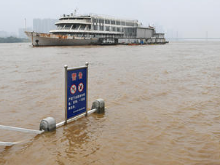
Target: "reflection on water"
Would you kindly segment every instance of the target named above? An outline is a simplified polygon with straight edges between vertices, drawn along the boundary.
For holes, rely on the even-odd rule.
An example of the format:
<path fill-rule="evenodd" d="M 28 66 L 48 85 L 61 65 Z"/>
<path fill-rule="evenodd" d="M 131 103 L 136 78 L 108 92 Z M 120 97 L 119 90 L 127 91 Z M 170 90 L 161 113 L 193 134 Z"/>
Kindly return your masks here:
<path fill-rule="evenodd" d="M 177 42 L 164 45 L 132 46 L 98 46 L 76 47 L 45 47 L 33 48 L 26 44 L 0 44 L 0 72 L 1 76 L 0 83 L 0 109 L 1 115 L 0 124 L 34 129 L 38 129 L 40 121 L 48 116 L 52 116 L 59 122 L 64 120 L 64 65 L 73 66 L 83 66 L 87 60 L 89 64 L 89 106 L 96 98 L 102 98 L 106 100 L 107 112 L 103 115 L 93 114 L 87 118 L 83 118 L 64 127 L 59 128 L 54 132 L 37 136 L 0 130 L 0 141 L 18 141 L 22 143 L 11 147 L 0 147 L 0 164 L 57 164 L 148 164 L 219 164 L 220 160 L 220 129 L 219 125 L 220 117 L 220 68 L 219 64 L 220 58 L 219 54 L 220 50 L 219 42 Z"/>

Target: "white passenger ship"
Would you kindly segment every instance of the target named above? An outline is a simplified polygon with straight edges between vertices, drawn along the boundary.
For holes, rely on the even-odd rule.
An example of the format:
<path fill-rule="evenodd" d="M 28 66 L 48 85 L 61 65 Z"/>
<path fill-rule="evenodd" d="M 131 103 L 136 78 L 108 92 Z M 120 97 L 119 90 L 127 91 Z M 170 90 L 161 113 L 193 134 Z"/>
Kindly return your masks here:
<path fill-rule="evenodd" d="M 55 25 L 57 26 L 57 30 L 52 30 L 48 33 L 25 32 L 32 42 L 32 46 L 61 46 L 84 45 L 88 45 L 117 44 L 121 43 L 126 44 L 140 44 L 167 43 L 164 37 L 164 33 L 156 33 L 154 27 L 142 27 L 138 20 L 131 20 L 119 19 L 97 15 L 89 14 L 91 15 L 85 15 L 77 16 L 73 14 L 69 15 L 64 14 Z"/>

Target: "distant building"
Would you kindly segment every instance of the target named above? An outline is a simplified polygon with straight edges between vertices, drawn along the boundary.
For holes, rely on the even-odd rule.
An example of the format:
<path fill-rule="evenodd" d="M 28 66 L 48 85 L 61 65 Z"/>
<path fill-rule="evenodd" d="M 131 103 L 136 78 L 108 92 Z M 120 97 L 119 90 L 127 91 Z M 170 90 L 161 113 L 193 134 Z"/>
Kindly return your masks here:
<path fill-rule="evenodd" d="M 26 28 L 19 28 L 18 33 L 18 37 L 21 38 L 28 38 L 26 34 L 25 35 L 24 31 L 33 31 L 31 27 L 27 27 L 29 28 L 24 29 Z"/>
<path fill-rule="evenodd" d="M 12 36 L 13 37 L 17 37 L 17 34 L 14 32 L 8 32 L 1 30 L 0 31 L 0 37 L 2 38 L 6 38 Z"/>
<path fill-rule="evenodd" d="M 10 36 L 9 35 L 6 31 L 0 30 L 0 37 L 3 38 Z"/>
<path fill-rule="evenodd" d="M 47 33 L 51 30 L 52 30 L 56 29 L 55 23 L 59 20 L 55 19 L 41 19 L 35 18 L 37 19 L 33 19 L 33 30 L 34 32 Z"/>

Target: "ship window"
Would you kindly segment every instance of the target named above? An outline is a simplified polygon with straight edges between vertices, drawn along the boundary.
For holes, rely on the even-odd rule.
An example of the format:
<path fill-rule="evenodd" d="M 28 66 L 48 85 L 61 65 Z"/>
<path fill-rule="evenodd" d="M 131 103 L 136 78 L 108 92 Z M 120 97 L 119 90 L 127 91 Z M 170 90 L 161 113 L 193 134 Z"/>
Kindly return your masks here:
<path fill-rule="evenodd" d="M 98 26 L 96 25 L 94 25 L 94 30 L 98 30 Z"/>
<path fill-rule="evenodd" d="M 119 25 L 120 25 L 120 21 L 116 21 L 116 24 Z"/>
<path fill-rule="evenodd" d="M 76 25 L 73 25 L 72 29 L 76 29 Z"/>
<path fill-rule="evenodd" d="M 85 25 L 81 25 L 80 30 L 84 30 L 85 29 Z"/>
<path fill-rule="evenodd" d="M 126 25 L 129 26 L 134 26 L 134 23 L 130 22 L 127 22 Z"/>
<path fill-rule="evenodd" d="M 106 31 L 110 31 L 110 27 L 108 26 L 104 27 L 106 28 Z"/>
<path fill-rule="evenodd" d="M 115 24 L 115 20 L 111 20 L 111 24 Z"/>
<path fill-rule="evenodd" d="M 110 24 L 110 20 L 105 20 L 105 24 Z"/>
<path fill-rule="evenodd" d="M 100 18 L 99 23 L 104 23 L 104 21 L 105 20 L 101 19 Z"/>
<path fill-rule="evenodd" d="M 104 26 L 100 26 L 100 30 L 103 31 L 104 30 Z"/>

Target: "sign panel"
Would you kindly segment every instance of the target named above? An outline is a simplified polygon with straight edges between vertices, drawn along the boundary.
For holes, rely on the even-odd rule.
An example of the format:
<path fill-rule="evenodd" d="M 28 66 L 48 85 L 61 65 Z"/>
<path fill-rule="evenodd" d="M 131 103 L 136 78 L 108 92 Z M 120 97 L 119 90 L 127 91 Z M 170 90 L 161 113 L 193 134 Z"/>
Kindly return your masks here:
<path fill-rule="evenodd" d="M 66 117 L 65 121 L 67 122 L 67 120 L 74 117 L 86 112 L 87 108 L 87 81 L 88 67 L 86 66 L 84 67 L 76 68 L 72 69 L 68 69 L 66 66 L 66 87 L 65 91 L 66 95 L 66 102 L 65 100 L 66 108 Z"/>

